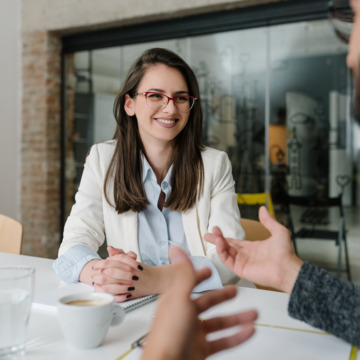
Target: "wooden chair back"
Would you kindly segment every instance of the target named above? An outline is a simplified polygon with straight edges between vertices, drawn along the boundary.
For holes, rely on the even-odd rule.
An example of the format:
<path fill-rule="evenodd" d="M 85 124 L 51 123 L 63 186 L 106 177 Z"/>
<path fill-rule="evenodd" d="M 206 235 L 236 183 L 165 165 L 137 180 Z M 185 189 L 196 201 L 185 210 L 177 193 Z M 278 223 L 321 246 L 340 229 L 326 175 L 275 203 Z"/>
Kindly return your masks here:
<path fill-rule="evenodd" d="M 21 254 L 23 235 L 23 225 L 17 221 L 11 218 L 4 215 L 0 214 L 0 252 L 4 252 L 16 254 Z"/>
<path fill-rule="evenodd" d="M 253 241 L 258 240 L 264 240 L 268 238 L 271 234 L 270 233 L 259 221 L 241 218 L 241 224 L 245 232 L 245 240 Z"/>

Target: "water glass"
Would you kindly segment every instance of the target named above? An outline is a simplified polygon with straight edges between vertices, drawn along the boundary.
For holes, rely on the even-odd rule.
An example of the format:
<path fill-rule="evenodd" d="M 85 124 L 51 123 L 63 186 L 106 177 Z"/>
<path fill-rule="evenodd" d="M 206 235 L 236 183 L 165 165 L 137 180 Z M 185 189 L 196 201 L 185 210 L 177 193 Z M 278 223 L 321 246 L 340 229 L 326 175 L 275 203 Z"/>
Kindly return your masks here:
<path fill-rule="evenodd" d="M 35 269 L 24 267 L 4 267 L 0 269 L 0 359 L 9 359 L 16 357 L 25 353 L 27 329 L 30 314 L 33 295 Z"/>

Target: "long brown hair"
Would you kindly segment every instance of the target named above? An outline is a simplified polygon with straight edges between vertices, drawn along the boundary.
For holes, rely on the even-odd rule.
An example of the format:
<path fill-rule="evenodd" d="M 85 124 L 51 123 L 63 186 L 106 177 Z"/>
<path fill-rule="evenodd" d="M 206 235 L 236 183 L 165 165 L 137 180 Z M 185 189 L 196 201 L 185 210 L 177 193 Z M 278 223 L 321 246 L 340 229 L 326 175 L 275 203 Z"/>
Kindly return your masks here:
<path fill-rule="evenodd" d="M 198 99 L 194 106 L 191 110 L 187 124 L 174 140 L 173 145 L 174 150 L 171 161 L 173 165 L 171 180 L 172 191 L 170 196 L 164 205 L 171 210 L 184 211 L 188 210 L 196 203 L 196 195 L 200 196 L 203 190 L 204 170 L 201 153 L 204 148 L 202 141 L 202 112 L 198 84 L 194 73 L 182 58 L 168 49 L 154 48 L 146 51 L 137 59 L 129 71 L 122 87 L 114 103 L 114 114 L 117 124 L 115 133 L 116 147 L 107 172 L 104 184 L 104 191 L 107 202 L 114 207 L 119 214 L 123 213 L 129 210 L 139 212 L 146 209 L 148 202 L 144 188 L 142 177 L 142 163 L 141 156 L 146 154 L 139 133 L 136 117 L 127 115 L 125 108 L 125 102 L 126 94 L 132 97 L 148 68 L 157 64 L 164 64 L 169 67 L 177 69 L 184 77 L 188 87 L 189 93 Z M 113 186 L 114 205 L 109 198 L 109 190 Z"/>

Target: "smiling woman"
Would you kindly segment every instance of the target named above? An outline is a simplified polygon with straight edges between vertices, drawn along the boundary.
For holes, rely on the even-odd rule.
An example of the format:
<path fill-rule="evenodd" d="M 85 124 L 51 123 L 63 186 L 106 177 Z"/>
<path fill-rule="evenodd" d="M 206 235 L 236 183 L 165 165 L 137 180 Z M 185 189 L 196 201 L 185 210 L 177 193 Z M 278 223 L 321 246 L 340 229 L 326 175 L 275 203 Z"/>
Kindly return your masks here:
<path fill-rule="evenodd" d="M 198 83 L 192 70 L 178 55 L 166 49 L 154 48 L 144 52 L 133 64 L 115 101 L 114 112 L 117 126 L 113 140 L 92 146 L 86 161 L 75 204 L 65 225 L 64 236 L 54 268 L 58 275 L 67 282 L 81 281 L 93 285 L 96 291 L 110 292 L 119 301 L 165 291 L 172 284 L 174 270 L 169 261 L 168 250 L 171 245 L 179 246 L 189 255 L 196 269 L 206 266 L 212 269 L 212 277 L 196 287 L 195 291 L 203 291 L 221 287 L 225 283 L 235 280 L 233 273 L 220 264 L 214 245 L 203 242 L 203 236 L 215 225 L 219 225 L 228 236 L 244 239 L 244 232 L 240 224 L 240 217 L 229 158 L 224 152 L 205 147 L 202 143 L 202 111 Z M 99 247 L 106 241 L 109 255 L 104 261 L 96 253 Z"/>

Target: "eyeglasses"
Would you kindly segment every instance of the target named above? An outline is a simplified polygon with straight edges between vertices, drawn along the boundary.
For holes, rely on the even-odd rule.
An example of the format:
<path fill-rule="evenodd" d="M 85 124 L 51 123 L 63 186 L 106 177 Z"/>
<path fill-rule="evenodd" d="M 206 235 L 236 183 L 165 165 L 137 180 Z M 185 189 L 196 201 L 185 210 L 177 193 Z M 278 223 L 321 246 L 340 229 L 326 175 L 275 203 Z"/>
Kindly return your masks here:
<path fill-rule="evenodd" d="M 168 104 L 170 100 L 173 100 L 174 104 L 176 108 L 179 112 L 189 112 L 193 107 L 197 98 L 193 96 L 187 95 L 181 95 L 173 97 L 170 97 L 164 94 L 156 92 L 143 92 L 139 93 L 134 91 L 134 95 L 144 95 L 146 100 L 147 105 L 154 110 L 159 110 L 165 108 Z"/>
<path fill-rule="evenodd" d="M 348 44 L 351 33 L 353 27 L 354 15 L 349 5 L 349 0 L 334 0 L 329 2 L 329 16 L 333 27 L 338 37 Z"/>

